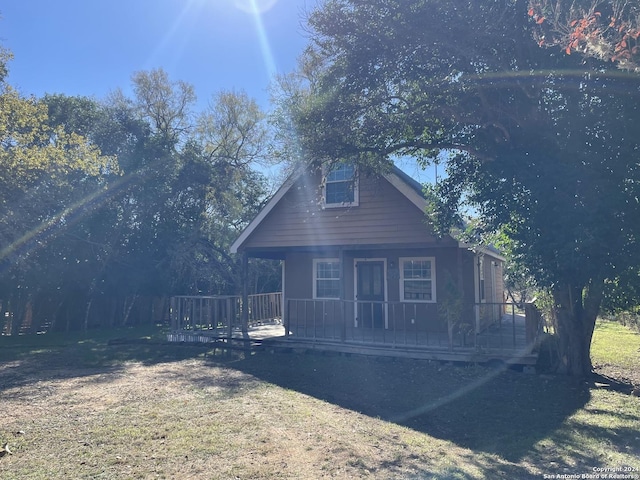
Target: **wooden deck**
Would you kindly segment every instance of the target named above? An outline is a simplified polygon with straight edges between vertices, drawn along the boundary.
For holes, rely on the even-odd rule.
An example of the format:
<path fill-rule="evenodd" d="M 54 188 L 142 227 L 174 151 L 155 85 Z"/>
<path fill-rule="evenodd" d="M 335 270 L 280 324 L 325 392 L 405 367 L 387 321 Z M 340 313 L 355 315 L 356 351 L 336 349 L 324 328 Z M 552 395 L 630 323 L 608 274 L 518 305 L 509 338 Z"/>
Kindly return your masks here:
<path fill-rule="evenodd" d="M 511 317 L 489 328 L 464 344 L 459 338 L 453 345 L 449 345 L 448 334 L 420 333 L 409 336 L 402 333 L 380 329 L 362 328 L 347 333 L 349 340 L 342 341 L 330 338 L 323 338 L 319 335 L 314 338 L 292 335 L 285 336 L 284 326 L 280 336 L 270 336 L 262 338 L 261 347 L 275 350 L 286 349 L 299 352 L 310 351 L 368 355 L 387 357 L 409 358 L 472 363 L 502 363 L 510 365 L 535 365 L 538 356 L 533 343 L 526 344 L 525 315 L 516 315 L 514 323 Z"/>
<path fill-rule="evenodd" d="M 506 312 L 496 316 L 488 326 L 463 334 L 457 333 L 450 339 L 447 331 L 428 331 L 424 322 L 413 321 L 416 312 L 409 306 L 410 315 L 403 316 L 399 321 L 388 322 L 383 329 L 380 325 L 356 326 L 353 321 L 341 321 L 338 304 L 332 302 L 328 311 L 326 304 L 317 309 L 305 308 L 305 312 L 314 314 L 287 320 L 288 332 L 283 324 L 282 298 L 280 292 L 249 296 L 249 320 L 243 329 L 241 318 L 242 303 L 240 297 L 173 297 L 172 302 L 172 332 L 167 336 L 168 341 L 211 344 L 224 348 L 284 350 L 301 352 L 312 351 L 423 359 L 443 361 L 482 363 L 497 362 L 506 364 L 533 365 L 537 362 L 536 342 L 539 320 L 534 313 L 519 314 L 513 306 L 501 305 L 500 312 Z M 393 304 L 385 306 L 392 314 Z M 495 306 L 489 306 L 488 311 L 497 311 Z"/>
<path fill-rule="evenodd" d="M 234 328 L 230 337 L 227 330 L 179 331 L 168 335 L 168 341 L 195 343 L 206 343 L 216 347 L 249 350 L 288 351 L 300 353 L 311 352 L 330 352 L 339 354 L 422 359 L 438 361 L 476 363 L 502 363 L 508 365 L 535 365 L 538 353 L 533 350 L 534 344 L 528 345 L 524 343 L 526 338 L 524 316 L 517 316 L 514 329 L 512 324 L 506 321 L 489 329 L 476 337 L 475 346 L 449 345 L 447 336 L 430 334 L 429 343 L 426 338 L 415 338 L 410 341 L 406 338 L 393 337 L 387 332 L 370 329 L 360 329 L 361 338 L 345 341 L 323 338 L 308 338 L 285 334 L 285 327 L 277 322 L 258 324 L 250 326 L 246 336 L 239 327 Z"/>

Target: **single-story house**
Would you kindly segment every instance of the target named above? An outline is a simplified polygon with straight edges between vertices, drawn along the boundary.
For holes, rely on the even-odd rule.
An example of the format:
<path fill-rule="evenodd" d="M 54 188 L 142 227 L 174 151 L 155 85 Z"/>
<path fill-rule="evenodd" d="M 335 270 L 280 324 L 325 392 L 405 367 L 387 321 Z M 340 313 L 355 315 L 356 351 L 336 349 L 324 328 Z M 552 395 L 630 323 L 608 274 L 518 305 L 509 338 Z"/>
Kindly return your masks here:
<path fill-rule="evenodd" d="M 332 339 L 403 338 L 419 343 L 423 335 L 446 335 L 449 340 L 480 332 L 499 319 L 503 300 L 503 257 L 492 248 L 472 247 L 449 236 L 437 237 L 424 214 L 427 203 L 420 184 L 397 167 L 382 175 L 361 175 L 351 163 L 338 163 L 330 167 L 309 168 L 289 177 L 232 245 L 231 253 L 241 253 L 246 257 L 277 259 L 282 261 L 283 315 L 287 333 L 294 336 Z"/>

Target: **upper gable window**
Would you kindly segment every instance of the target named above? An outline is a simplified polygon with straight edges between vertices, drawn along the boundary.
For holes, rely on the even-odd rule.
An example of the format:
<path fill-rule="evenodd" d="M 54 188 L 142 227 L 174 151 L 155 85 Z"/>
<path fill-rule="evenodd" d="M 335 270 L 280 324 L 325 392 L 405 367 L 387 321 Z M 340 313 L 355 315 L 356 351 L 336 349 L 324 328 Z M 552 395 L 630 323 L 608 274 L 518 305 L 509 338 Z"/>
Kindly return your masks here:
<path fill-rule="evenodd" d="M 325 207 L 334 207 L 357 206 L 359 201 L 358 194 L 358 184 L 356 168 L 352 163 L 342 162 L 332 166 L 325 176 L 325 180 L 323 202 Z"/>

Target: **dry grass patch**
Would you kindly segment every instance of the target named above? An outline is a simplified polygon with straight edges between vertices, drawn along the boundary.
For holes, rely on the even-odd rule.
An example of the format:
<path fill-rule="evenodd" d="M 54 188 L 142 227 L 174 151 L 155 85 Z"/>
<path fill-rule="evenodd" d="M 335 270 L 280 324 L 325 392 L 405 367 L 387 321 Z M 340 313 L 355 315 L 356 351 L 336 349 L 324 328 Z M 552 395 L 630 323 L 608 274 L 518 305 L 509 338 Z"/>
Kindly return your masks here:
<path fill-rule="evenodd" d="M 385 478 L 541 478 L 543 473 L 590 473 L 593 467 L 640 466 L 640 398 L 618 391 L 561 377 L 529 375 L 474 366 L 458 367 L 431 362 L 301 354 L 236 354 L 162 343 L 112 345 L 96 340 L 55 345 L 3 349 L 0 338 L 0 409 L 6 413 L 0 426 L 0 443 L 8 442 L 14 454 L 0 458 L 0 479 L 148 479 Z"/>
<path fill-rule="evenodd" d="M 73 378 L 71 371 L 57 373 L 47 370 L 31 373 L 31 379 L 23 379 L 19 387 L 5 389 L 1 407 L 12 415 L 0 429 L 0 436 L 8 439 L 14 452 L 0 462 L 0 476 L 6 479 L 43 478 L 341 478 L 369 476 L 373 478 L 404 477 L 451 469 L 475 477 L 482 473 L 472 465 L 463 468 L 451 460 L 456 457 L 465 458 L 471 453 L 452 444 L 379 419 L 375 419 L 300 393 L 261 381 L 230 366 L 216 366 L 203 359 L 148 365 L 130 362 L 116 372 L 83 371 L 81 376 Z"/>

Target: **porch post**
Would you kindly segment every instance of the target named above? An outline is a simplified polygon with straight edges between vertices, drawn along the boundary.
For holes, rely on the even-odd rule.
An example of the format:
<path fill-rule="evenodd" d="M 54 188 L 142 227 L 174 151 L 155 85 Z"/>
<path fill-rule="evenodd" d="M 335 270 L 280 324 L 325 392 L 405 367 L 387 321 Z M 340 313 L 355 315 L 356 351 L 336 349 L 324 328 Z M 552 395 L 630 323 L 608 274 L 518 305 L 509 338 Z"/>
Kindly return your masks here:
<path fill-rule="evenodd" d="M 341 322 L 341 326 L 340 337 L 343 342 L 346 340 L 346 315 L 345 288 L 345 275 L 346 269 L 344 249 L 340 246 L 339 253 L 340 275 L 340 279 L 339 283 L 340 287 L 340 302 Z"/>
<path fill-rule="evenodd" d="M 281 301 L 282 303 L 281 307 L 282 323 L 284 327 L 285 331 L 285 337 L 288 338 L 289 336 L 289 320 L 288 303 L 286 297 L 286 258 L 281 261 L 281 286 L 282 284 L 281 293 L 282 297 Z"/>
<path fill-rule="evenodd" d="M 482 273 L 483 265 L 482 254 L 479 252 L 473 252 L 477 254 L 475 258 L 477 269 L 477 283 L 478 287 L 477 294 L 477 309 L 475 330 L 477 336 L 480 332 L 481 328 L 482 303 L 483 295 L 483 283 L 482 285 L 483 271 Z"/>
<path fill-rule="evenodd" d="M 242 332 L 244 338 L 248 338 L 248 331 L 249 309 L 249 300 L 248 273 L 248 256 L 245 250 L 242 254 L 242 265 L 241 269 L 242 283 L 242 303 L 241 310 Z"/>
<path fill-rule="evenodd" d="M 456 262 L 457 278 L 456 282 L 458 287 L 458 291 L 462 293 L 463 303 L 462 311 L 461 312 L 462 318 L 457 319 L 459 322 L 466 323 L 466 318 L 470 309 L 466 305 L 468 298 L 465 294 L 463 276 L 464 278 L 463 267 L 463 254 L 462 250 L 459 245 L 456 249 Z M 467 334 L 463 333 L 462 343 L 466 346 L 467 340 Z M 474 336 L 474 347 L 477 343 L 476 334 Z M 473 304 L 471 307 L 473 312 L 474 309 Z"/>

